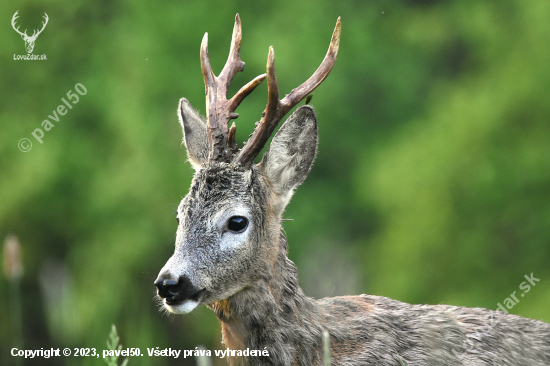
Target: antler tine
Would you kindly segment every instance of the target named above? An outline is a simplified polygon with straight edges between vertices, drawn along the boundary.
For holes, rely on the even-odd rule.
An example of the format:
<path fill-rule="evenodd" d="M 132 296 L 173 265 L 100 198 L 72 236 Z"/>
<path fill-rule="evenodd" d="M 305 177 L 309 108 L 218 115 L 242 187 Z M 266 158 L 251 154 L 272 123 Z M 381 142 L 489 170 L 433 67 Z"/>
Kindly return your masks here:
<path fill-rule="evenodd" d="M 338 17 L 329 48 L 325 57 L 321 64 L 312 76 L 297 88 L 287 95 L 280 101 L 285 114 L 315 89 L 328 75 L 332 69 L 336 61 L 339 45 L 341 29 L 341 18 Z"/>
<path fill-rule="evenodd" d="M 234 113 L 236 109 L 242 101 L 248 95 L 265 79 L 265 75 L 260 75 L 245 85 L 229 100 L 227 100 L 227 92 L 230 84 L 236 73 L 243 70 L 245 64 L 240 58 L 240 47 L 242 36 L 242 27 L 238 13 L 235 18 L 235 23 L 232 36 L 232 41 L 229 55 L 225 66 L 217 78 L 213 72 L 210 63 L 208 52 L 208 35 L 206 32 L 201 45 L 200 58 L 206 93 L 207 124 L 209 151 L 209 160 L 214 161 L 220 161 L 227 160 L 237 148 L 234 142 L 234 127 L 230 139 L 227 123 L 232 119 L 238 118 L 238 114 Z M 231 146 L 227 145 L 229 141 Z"/>
<path fill-rule="evenodd" d="M 203 37 L 201 44 L 200 52 L 201 68 L 205 85 L 205 93 L 208 94 L 209 88 L 211 86 L 215 83 L 215 76 L 212 70 L 210 63 L 208 52 L 208 33 L 206 32 Z"/>
<path fill-rule="evenodd" d="M 269 49 L 267 66 L 268 82 L 268 100 L 263 118 L 264 122 L 267 121 L 274 121 L 277 111 L 281 105 L 281 103 L 279 100 L 279 90 L 278 83 L 276 77 L 274 51 L 272 46 Z M 271 136 L 272 129 L 267 137 Z M 273 130 L 276 126 L 276 122 L 274 127 L 273 125 L 272 128 Z M 272 124 L 266 123 L 266 125 L 270 125 L 270 128 Z"/>
<path fill-rule="evenodd" d="M 235 22 L 233 31 L 232 35 L 232 39 L 229 56 L 224 67 L 220 73 L 218 79 L 222 84 L 225 89 L 225 93 L 226 93 L 233 78 L 238 71 L 243 71 L 245 64 L 240 58 L 240 46 L 242 38 L 242 30 L 241 21 L 238 13 L 235 18 Z"/>
<path fill-rule="evenodd" d="M 46 13 L 45 14 L 44 19 L 45 17 L 45 22 L 42 23 L 43 25 L 42 29 L 39 31 L 38 32 L 36 35 L 37 36 L 44 30 L 47 24 L 49 19 Z"/>
<path fill-rule="evenodd" d="M 284 115 L 310 93 L 327 77 L 335 63 L 337 56 L 339 45 L 341 29 L 341 18 L 339 17 L 336 24 L 328 51 L 322 63 L 310 78 L 293 90 L 281 100 L 279 100 L 279 90 L 275 71 L 273 47 L 270 47 L 268 57 L 267 67 L 268 89 L 268 101 L 261 119 L 250 139 L 243 148 L 234 162 L 249 166 L 262 149 Z"/>
<path fill-rule="evenodd" d="M 252 161 L 256 157 L 271 135 L 276 127 L 282 116 L 277 119 L 277 115 L 280 110 L 281 104 L 279 100 L 279 89 L 276 77 L 274 62 L 274 51 L 272 46 L 269 50 L 267 66 L 268 92 L 268 101 L 261 120 L 257 126 L 253 134 L 250 139 L 243 148 L 235 160 L 235 164 L 241 163 L 246 165 Z"/>
<path fill-rule="evenodd" d="M 229 100 L 230 110 L 234 111 L 247 96 L 266 78 L 266 74 L 261 74 L 248 83 L 244 86 Z M 238 116 L 238 114 L 235 115 Z"/>
<path fill-rule="evenodd" d="M 26 35 L 26 30 L 23 32 L 19 31 L 19 27 L 18 25 L 16 29 L 16 20 L 19 16 L 18 17 L 18 12 L 17 10 L 12 18 L 12 26 L 15 31 L 21 35 Z"/>

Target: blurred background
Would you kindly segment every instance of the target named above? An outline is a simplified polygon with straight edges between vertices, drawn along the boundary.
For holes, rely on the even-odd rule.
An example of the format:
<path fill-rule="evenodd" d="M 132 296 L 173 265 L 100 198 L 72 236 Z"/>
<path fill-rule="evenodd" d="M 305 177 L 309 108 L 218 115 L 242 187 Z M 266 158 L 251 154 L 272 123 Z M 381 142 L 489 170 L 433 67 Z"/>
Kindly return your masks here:
<path fill-rule="evenodd" d="M 251 1 L 19 1 L 1 1 L 0 119 L 0 243 L 20 242 L 22 265 L 4 248 L 4 270 L 0 282 L 0 365 L 12 365 L 21 360 L 28 365 L 102 365 L 102 359 L 70 357 L 20 360 L 9 355 L 12 347 L 27 349 L 81 347 L 103 349 L 112 324 L 117 326 L 123 347 L 189 349 L 202 345 L 211 350 L 222 348 L 219 324 L 210 310 L 203 307 L 186 316 L 165 315 L 154 302 L 154 279 L 172 253 L 177 222 L 173 213 L 189 188 L 193 170 L 187 162 L 176 111 L 179 98 L 186 97 L 204 115 L 205 103 L 199 53 L 202 36 L 208 31 L 210 56 L 215 74 L 220 72 L 228 55 L 235 13 L 240 13 L 243 29 L 241 57 L 248 66 L 234 79 L 229 95 L 264 71 L 269 46 L 274 46 L 278 79 L 282 96 L 307 79 L 324 58 L 337 17 L 342 16 L 342 35 L 337 65 L 312 97 L 320 125 L 320 151 L 308 180 L 298 189 L 285 214 L 284 226 L 305 293 L 313 297 L 368 293 L 412 303 L 447 304 L 495 309 L 514 293 L 519 300 L 509 312 L 550 323 L 550 3 L 546 0 L 489 0 Z M 265 81 L 238 109 L 237 140 L 241 145 L 261 116 L 267 98 Z M 17 10 L 20 29 L 39 29 L 45 12 L 50 21 L 37 39 L 33 54 L 48 56 L 46 61 L 13 60 L 12 55 L 26 55 L 23 39 L 11 28 L 10 20 Z M 80 82 L 87 91 L 57 122 L 49 117 Z M 129 365 L 195 365 L 195 359 L 131 358 Z M 531 272 L 540 281 L 521 297 L 519 286 Z M 17 144 L 25 137 L 33 144 L 30 151 L 22 152 Z M 44 133 L 41 144 L 31 133 L 39 127 Z M 48 132 L 42 124 L 45 119 L 53 123 Z"/>

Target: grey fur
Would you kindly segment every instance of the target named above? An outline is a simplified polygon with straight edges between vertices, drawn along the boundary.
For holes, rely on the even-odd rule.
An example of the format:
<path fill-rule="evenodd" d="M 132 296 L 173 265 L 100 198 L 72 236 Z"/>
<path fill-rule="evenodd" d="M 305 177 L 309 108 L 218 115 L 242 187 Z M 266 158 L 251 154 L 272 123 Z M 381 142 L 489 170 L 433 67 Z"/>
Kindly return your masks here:
<path fill-rule="evenodd" d="M 185 98 L 181 98 L 178 109 L 178 117 L 183 130 L 184 142 L 186 146 L 189 160 L 195 169 L 199 169 L 208 159 L 208 151 L 206 129 L 206 122 L 201 119 L 199 115 Z"/>
<path fill-rule="evenodd" d="M 267 179 L 271 182 L 276 193 L 280 194 L 291 191 L 305 180 L 311 168 L 317 152 L 318 138 L 317 124 L 315 113 L 312 107 L 306 105 L 297 109 L 281 127 L 274 137 L 267 151 L 260 164 L 261 169 L 265 172 Z"/>
<path fill-rule="evenodd" d="M 213 163 L 206 161 L 202 146 L 205 139 L 192 136 L 205 128 L 186 100 L 182 100 L 182 124 L 190 159 L 198 167 L 189 192 L 178 208 L 179 223 L 174 254 L 162 269 L 156 282 L 160 292 L 173 296 L 167 289 L 177 293 L 171 302 L 164 298 L 167 309 L 176 312 L 188 312 L 202 304 L 212 309 L 221 323 L 224 343 L 230 349 L 268 350 L 270 356 L 229 357 L 230 365 L 322 365 L 322 332 L 327 329 L 330 334 L 332 365 L 378 365 L 383 366 L 458 365 L 479 366 L 484 365 L 537 366 L 550 365 L 550 324 L 490 310 L 442 305 L 412 305 L 382 297 L 363 295 L 314 300 L 304 295 L 299 285 L 297 268 L 287 256 L 288 247 L 286 238 L 281 232 L 281 216 L 296 186 L 304 180 L 314 160 L 317 146 L 317 123 L 312 107 L 301 107 L 284 124 L 274 138 L 262 162 L 249 168 L 228 163 Z M 227 218 L 237 215 L 247 217 L 251 222 L 243 233 L 235 234 L 227 230 Z"/>

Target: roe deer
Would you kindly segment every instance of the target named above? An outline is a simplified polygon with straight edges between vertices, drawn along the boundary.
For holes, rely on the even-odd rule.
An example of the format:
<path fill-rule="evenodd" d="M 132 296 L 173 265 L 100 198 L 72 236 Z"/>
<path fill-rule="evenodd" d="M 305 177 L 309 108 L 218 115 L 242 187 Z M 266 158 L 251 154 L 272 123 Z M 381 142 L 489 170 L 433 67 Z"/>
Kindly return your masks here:
<path fill-rule="evenodd" d="M 161 270 L 155 284 L 164 307 L 174 313 L 188 313 L 201 304 L 211 308 L 221 323 L 224 344 L 231 350 L 242 350 L 228 360 L 231 365 L 322 365 L 323 331 L 330 333 L 331 365 L 514 365 L 537 366 L 550 365 L 550 324 L 484 309 L 439 305 L 411 305 L 383 297 L 366 295 L 337 297 L 318 300 L 306 297 L 299 286 L 297 268 L 287 256 L 287 241 L 281 227 L 281 216 L 296 187 L 304 181 L 316 156 L 318 140 L 316 116 L 313 108 L 307 105 L 298 108 L 279 129 L 259 165 L 253 162 L 283 116 L 320 84 L 329 73 L 335 62 L 339 44 L 341 24 L 338 19 L 327 54 L 321 65 L 309 79 L 280 100 L 275 71 L 273 47 L 268 51 L 267 73 L 255 78 L 228 100 L 227 93 L 231 79 L 245 66 L 240 57 L 241 23 L 237 13 L 229 57 L 219 76 L 215 76 L 210 66 L 206 33 L 199 52 L 206 89 L 206 121 L 202 120 L 186 99 L 180 99 L 178 113 L 190 162 L 196 170 L 189 192 L 177 209 L 178 226 L 174 253 Z M 235 124 L 228 128 L 229 120 L 237 118 L 236 108 L 266 77 L 268 85 L 267 105 L 248 142 L 240 150 L 235 143 Z M 248 353 L 244 350 L 265 350 L 269 355 Z"/>

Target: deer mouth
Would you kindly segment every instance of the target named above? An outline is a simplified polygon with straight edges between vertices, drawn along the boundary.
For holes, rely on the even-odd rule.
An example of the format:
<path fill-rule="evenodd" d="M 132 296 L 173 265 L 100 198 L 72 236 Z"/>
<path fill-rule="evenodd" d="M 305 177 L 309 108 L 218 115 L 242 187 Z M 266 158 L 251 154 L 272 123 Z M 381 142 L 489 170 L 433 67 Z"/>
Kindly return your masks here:
<path fill-rule="evenodd" d="M 205 293 L 205 289 L 202 289 L 191 295 L 184 298 L 179 298 L 178 296 L 166 298 L 164 300 L 165 305 L 168 310 L 173 313 L 180 314 L 185 314 L 190 312 L 194 309 L 199 306 L 203 297 Z"/>

